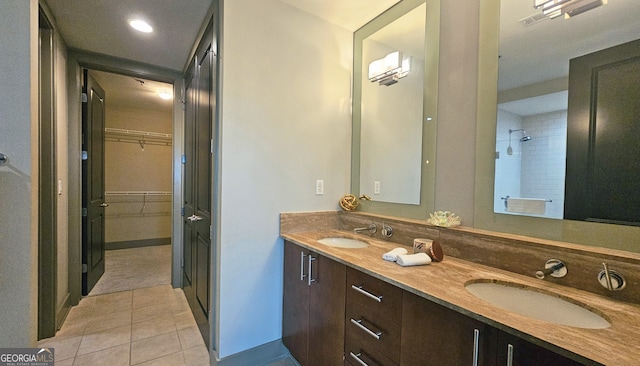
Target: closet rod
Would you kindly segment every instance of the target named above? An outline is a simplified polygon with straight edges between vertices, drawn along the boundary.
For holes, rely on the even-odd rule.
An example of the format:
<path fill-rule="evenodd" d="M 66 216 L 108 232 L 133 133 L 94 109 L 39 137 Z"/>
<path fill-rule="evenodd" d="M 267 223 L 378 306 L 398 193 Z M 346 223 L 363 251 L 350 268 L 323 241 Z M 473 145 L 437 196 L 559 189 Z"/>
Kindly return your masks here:
<path fill-rule="evenodd" d="M 168 196 L 172 195 L 172 192 L 168 191 L 107 191 L 106 190 L 105 195 L 155 195 Z"/>

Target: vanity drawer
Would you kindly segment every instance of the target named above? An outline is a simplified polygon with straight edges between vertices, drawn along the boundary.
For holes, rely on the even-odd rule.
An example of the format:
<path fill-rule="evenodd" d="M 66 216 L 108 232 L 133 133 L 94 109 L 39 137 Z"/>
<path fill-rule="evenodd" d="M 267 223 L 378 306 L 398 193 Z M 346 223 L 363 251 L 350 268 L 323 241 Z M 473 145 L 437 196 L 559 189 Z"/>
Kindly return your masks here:
<path fill-rule="evenodd" d="M 365 354 L 373 355 L 377 352 L 387 357 L 393 362 L 398 363 L 400 358 L 400 345 L 402 314 L 402 299 L 403 293 L 401 289 L 364 273 L 348 268 L 347 270 L 346 334 L 352 345 L 358 347 Z M 345 357 L 353 350 L 346 349 Z M 357 362 L 353 360 L 349 360 L 352 364 Z"/>
<path fill-rule="evenodd" d="M 397 366 L 399 363 L 392 360 L 379 350 L 371 347 L 359 333 L 346 331 L 345 348 L 345 361 L 348 365 L 359 366 L 363 364 L 357 361 L 356 357 L 369 366 Z"/>
<path fill-rule="evenodd" d="M 387 283 L 369 275 L 351 268 L 347 268 L 347 308 L 357 308 L 361 311 L 380 321 L 389 321 L 395 324 L 399 325 L 401 319 L 402 305 L 402 290 L 394 285 Z"/>

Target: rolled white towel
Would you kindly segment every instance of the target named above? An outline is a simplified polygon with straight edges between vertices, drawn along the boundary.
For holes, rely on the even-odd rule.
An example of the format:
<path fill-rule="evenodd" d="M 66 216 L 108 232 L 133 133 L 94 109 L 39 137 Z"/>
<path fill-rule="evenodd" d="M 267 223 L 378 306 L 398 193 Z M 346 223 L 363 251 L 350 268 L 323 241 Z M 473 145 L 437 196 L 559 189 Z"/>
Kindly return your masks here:
<path fill-rule="evenodd" d="M 391 261 L 395 262 L 396 261 L 398 256 L 400 255 L 404 255 L 408 253 L 407 249 L 399 247 L 398 247 L 382 255 L 382 258 L 387 261 Z"/>
<path fill-rule="evenodd" d="M 397 258 L 396 263 L 402 266 L 410 266 L 423 265 L 431 263 L 431 258 L 425 253 L 415 253 L 417 254 L 405 255 L 398 255 Z"/>

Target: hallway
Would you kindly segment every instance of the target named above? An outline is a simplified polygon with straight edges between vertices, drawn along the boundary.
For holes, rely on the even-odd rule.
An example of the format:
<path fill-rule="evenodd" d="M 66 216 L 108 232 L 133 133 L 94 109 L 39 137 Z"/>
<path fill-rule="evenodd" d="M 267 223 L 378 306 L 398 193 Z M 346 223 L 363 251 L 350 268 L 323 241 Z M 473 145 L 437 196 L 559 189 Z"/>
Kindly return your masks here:
<path fill-rule="evenodd" d="M 37 346 L 55 348 L 55 364 L 61 366 L 93 365 L 125 366 L 132 365 L 185 365 L 190 366 L 209 365 L 209 356 L 194 319 L 181 289 L 174 289 L 169 285 L 156 286 L 87 297 L 83 298 L 77 306 L 73 307 L 63 326 L 53 338 L 41 340 Z"/>
<path fill-rule="evenodd" d="M 83 298 L 78 305 L 72 308 L 62 327 L 53 338 L 41 340 L 37 346 L 54 348 L 56 366 L 87 365 L 127 366 L 132 365 L 183 365 L 190 366 L 209 365 L 209 356 L 182 289 L 175 289 L 170 286 L 171 258 L 171 245 L 163 245 L 115 250 L 107 250 L 105 256 L 105 273 L 88 296 Z"/>

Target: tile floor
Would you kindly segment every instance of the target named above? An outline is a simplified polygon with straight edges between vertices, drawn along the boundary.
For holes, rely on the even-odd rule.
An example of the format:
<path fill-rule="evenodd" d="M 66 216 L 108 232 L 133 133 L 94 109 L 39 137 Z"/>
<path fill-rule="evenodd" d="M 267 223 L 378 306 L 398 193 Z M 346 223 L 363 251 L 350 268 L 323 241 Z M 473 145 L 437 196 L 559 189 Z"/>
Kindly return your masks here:
<path fill-rule="evenodd" d="M 109 250 L 105 252 L 105 273 L 90 292 L 89 296 L 97 295 L 129 290 L 137 288 L 142 288 L 165 284 L 170 284 L 171 278 L 171 245 L 162 245 L 158 246 L 153 246 L 114 250 Z"/>
<path fill-rule="evenodd" d="M 181 289 L 173 289 L 169 284 L 83 298 L 77 306 L 73 307 L 64 324 L 55 337 L 43 340 L 38 343 L 38 347 L 53 347 L 55 351 L 56 366 L 87 365 L 95 366 L 104 365 L 114 366 L 143 365 L 185 365 L 190 366 L 209 365 L 209 355 L 183 293 Z"/>
<path fill-rule="evenodd" d="M 105 255 L 105 273 L 88 296 L 83 298 L 78 305 L 72 308 L 62 327 L 55 336 L 38 342 L 39 347 L 55 348 L 55 366 L 101 365 L 116 366 L 138 365 L 143 366 L 191 366 L 210 365 L 209 355 L 182 290 L 170 287 L 171 259 L 171 245 L 157 246 L 107 251 Z M 265 361 L 261 366 L 299 366 L 291 358 L 283 357 L 277 360 Z"/>

